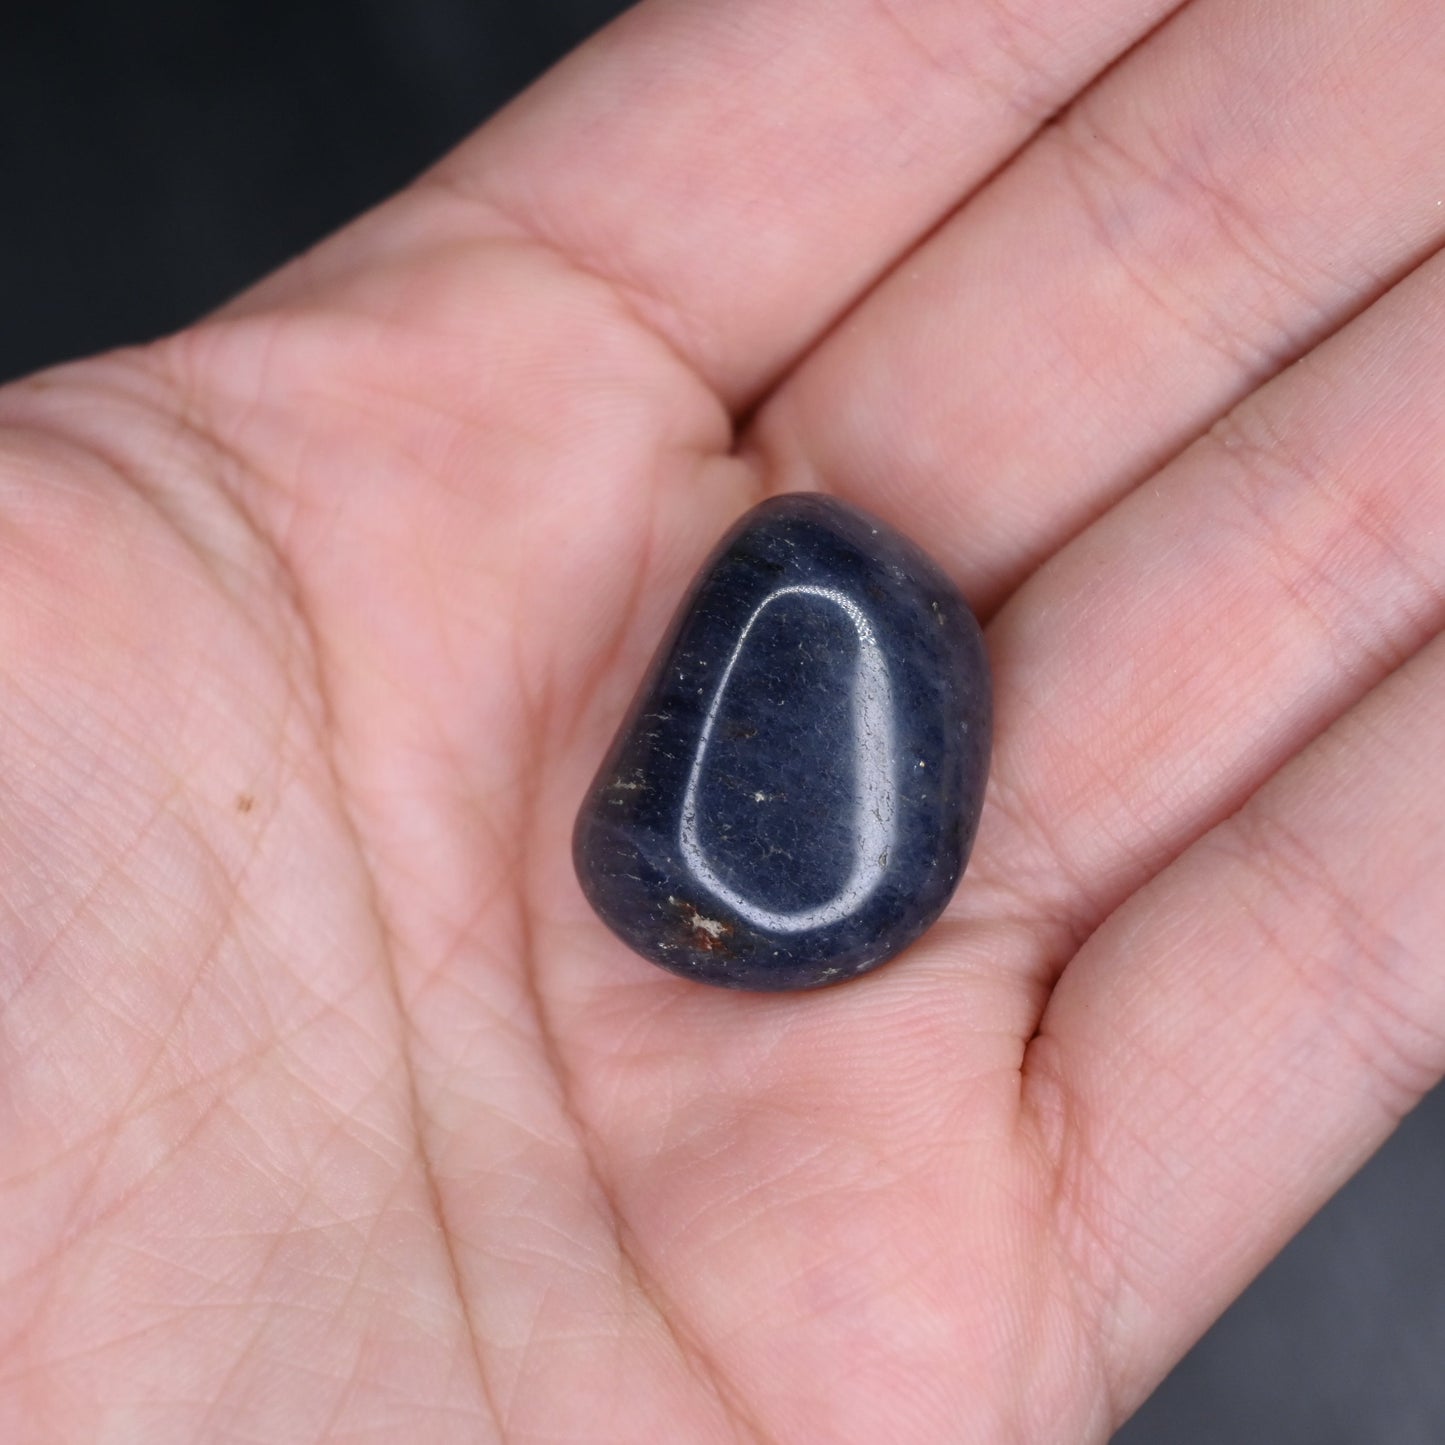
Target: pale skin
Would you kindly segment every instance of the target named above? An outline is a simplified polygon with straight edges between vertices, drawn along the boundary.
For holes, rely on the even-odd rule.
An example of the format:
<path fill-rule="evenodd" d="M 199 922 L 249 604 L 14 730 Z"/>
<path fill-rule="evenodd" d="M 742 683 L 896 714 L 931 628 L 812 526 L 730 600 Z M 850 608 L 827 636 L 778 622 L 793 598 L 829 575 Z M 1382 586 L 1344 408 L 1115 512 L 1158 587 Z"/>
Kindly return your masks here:
<path fill-rule="evenodd" d="M 633 11 L 400 197 L 179 337 L 53 371 L 0 392 L 0 1439 L 10 1442 L 354 1441 L 973 1445 L 1100 1442 L 1445 1070 L 1445 775 L 1439 755 L 1445 650 L 1445 21 L 1437 0 L 1086 0 L 676 0 Z M 882 973 L 812 996 L 747 997 L 691 986 L 629 955 L 586 910 L 568 861 L 572 814 L 685 581 L 724 526 L 768 492 L 802 486 L 861 502 L 930 547 L 985 618 L 998 695 L 995 767 L 973 867 L 943 923 Z"/>

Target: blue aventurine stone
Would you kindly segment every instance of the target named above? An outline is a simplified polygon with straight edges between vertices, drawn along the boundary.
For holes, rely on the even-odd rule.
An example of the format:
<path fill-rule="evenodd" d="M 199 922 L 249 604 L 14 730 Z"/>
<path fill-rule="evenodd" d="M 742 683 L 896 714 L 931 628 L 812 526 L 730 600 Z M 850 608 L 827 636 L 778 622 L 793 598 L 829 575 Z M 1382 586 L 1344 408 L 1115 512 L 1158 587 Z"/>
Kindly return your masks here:
<path fill-rule="evenodd" d="M 582 889 L 604 922 L 639 954 L 680 975 L 720 986 L 760 990 L 803 989 L 843 981 L 885 962 L 926 930 L 948 902 L 966 865 L 982 802 L 990 748 L 991 704 L 987 663 L 977 623 L 951 583 L 917 547 L 866 513 L 821 495 L 795 494 L 767 501 L 746 515 L 719 544 L 685 601 L 579 814 L 573 846 Z"/>

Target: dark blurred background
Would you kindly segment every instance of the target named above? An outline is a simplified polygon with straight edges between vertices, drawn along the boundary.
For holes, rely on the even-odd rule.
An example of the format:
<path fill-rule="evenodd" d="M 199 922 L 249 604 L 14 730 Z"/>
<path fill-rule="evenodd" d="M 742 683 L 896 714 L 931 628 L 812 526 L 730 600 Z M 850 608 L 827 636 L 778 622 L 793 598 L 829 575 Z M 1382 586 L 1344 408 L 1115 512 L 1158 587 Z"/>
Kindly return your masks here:
<path fill-rule="evenodd" d="M 407 180 L 570 47 L 623 7 L 608 0 L 343 0 L 0 0 L 0 378 L 182 325 Z M 1116 1445 L 1445 1445 L 1445 1094 L 1437 1093 L 1256 1284 L 1116 1440 Z"/>

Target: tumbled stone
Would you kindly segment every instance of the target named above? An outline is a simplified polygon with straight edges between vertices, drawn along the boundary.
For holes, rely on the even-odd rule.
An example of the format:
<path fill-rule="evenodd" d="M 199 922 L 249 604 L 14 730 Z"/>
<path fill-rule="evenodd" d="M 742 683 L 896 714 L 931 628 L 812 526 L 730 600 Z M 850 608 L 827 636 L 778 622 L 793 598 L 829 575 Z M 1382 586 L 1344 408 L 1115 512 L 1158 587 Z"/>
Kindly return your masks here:
<path fill-rule="evenodd" d="M 847 980 L 888 960 L 919 936 L 943 911 L 963 873 L 978 821 L 991 747 L 991 697 L 986 657 L 977 623 L 950 581 L 917 546 L 858 509 L 821 495 L 793 494 L 766 501 L 746 515 L 720 543 L 686 597 L 580 812 L 574 838 L 575 866 L 585 894 L 608 927 L 642 956 L 682 976 L 726 987 L 760 990 L 805 989 Z"/>

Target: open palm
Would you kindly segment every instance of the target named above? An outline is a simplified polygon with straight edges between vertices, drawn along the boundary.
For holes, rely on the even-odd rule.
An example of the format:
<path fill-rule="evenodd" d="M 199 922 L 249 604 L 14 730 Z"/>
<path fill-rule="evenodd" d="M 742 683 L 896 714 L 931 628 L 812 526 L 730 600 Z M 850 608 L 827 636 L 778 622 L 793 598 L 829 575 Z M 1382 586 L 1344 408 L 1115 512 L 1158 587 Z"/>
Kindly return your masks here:
<path fill-rule="evenodd" d="M 931 3 L 927 0 L 673 1 L 634 11 L 407 192 L 218 315 L 163 344 L 58 370 L 0 393 L 0 1282 L 0 1439 L 23 1441 L 935 1442 L 1100 1441 L 1445 1068 L 1445 787 L 1437 731 L 1445 694 L 1445 265 L 1428 258 L 1445 237 L 1445 23 L 1435 0 L 1263 5 L 1243 0 Z M 973 868 L 941 925 L 881 974 L 821 994 L 756 998 L 695 987 L 631 957 L 588 913 L 569 869 L 572 814 L 683 585 L 721 529 L 766 491 L 822 487 L 872 508 L 930 547 L 987 619 L 997 690 L 996 764 Z"/>

